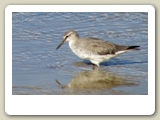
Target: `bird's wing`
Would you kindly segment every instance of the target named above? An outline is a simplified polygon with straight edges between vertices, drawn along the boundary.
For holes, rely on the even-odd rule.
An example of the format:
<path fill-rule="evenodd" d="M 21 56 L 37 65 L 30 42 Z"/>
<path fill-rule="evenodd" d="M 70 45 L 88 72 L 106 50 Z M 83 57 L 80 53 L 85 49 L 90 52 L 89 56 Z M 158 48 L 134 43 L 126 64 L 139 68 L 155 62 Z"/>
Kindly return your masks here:
<path fill-rule="evenodd" d="M 111 54 L 115 54 L 116 50 L 116 45 L 112 43 L 102 40 L 95 38 L 87 38 L 87 41 L 86 39 L 87 42 L 85 42 L 84 46 L 86 50 L 95 54 L 104 55 Z"/>

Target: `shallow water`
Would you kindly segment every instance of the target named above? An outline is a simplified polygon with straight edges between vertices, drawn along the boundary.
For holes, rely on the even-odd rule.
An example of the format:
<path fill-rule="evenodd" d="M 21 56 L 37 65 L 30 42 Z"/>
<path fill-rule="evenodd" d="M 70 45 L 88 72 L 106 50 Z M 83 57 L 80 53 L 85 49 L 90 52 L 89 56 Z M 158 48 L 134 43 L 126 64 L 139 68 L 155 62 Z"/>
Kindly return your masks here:
<path fill-rule="evenodd" d="M 27 13 L 19 12 L 12 14 L 12 75 L 12 93 L 15 95 L 47 95 L 76 94 L 80 95 L 91 94 L 118 95 L 125 94 L 144 95 L 148 94 L 148 13 L 119 13 L 65 13 L 54 13 L 50 12 L 42 13 L 39 12 L 35 13 Z M 117 44 L 128 45 L 137 45 L 141 46 L 141 50 L 126 53 L 106 62 L 102 63 L 100 71 L 92 71 L 92 66 L 90 62 L 82 60 L 73 54 L 66 42 L 60 49 L 56 50 L 56 48 L 63 38 L 64 33 L 69 29 L 72 29 L 78 32 L 81 37 L 94 37 L 103 39 Z"/>

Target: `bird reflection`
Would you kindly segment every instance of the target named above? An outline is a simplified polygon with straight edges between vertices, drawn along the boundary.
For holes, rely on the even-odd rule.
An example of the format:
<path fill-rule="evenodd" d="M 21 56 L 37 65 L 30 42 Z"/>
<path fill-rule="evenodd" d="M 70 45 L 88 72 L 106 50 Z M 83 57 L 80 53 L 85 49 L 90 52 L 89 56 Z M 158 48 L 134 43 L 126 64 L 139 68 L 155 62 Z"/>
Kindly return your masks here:
<path fill-rule="evenodd" d="M 74 76 L 70 82 L 69 82 L 68 86 L 62 85 L 57 79 L 56 82 L 63 88 L 67 87 L 72 88 L 84 89 L 86 88 L 99 89 L 106 88 L 104 89 L 109 89 L 120 86 L 133 86 L 138 84 L 135 81 L 127 80 L 123 77 L 125 76 L 121 77 L 119 75 L 115 75 L 114 73 L 98 70 L 100 71 L 92 70 L 94 71 L 86 71 L 80 72 Z"/>

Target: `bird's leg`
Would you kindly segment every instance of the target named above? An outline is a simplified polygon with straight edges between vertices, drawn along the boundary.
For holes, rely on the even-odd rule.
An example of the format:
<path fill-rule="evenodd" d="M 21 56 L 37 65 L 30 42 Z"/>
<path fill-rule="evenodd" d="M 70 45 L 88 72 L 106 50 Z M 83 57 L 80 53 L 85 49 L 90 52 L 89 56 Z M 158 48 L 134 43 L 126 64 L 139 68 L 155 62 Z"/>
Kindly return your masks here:
<path fill-rule="evenodd" d="M 98 66 L 98 70 L 100 70 L 101 66 L 99 64 Z"/>
<path fill-rule="evenodd" d="M 95 64 L 92 63 L 92 70 L 96 69 L 95 68 Z"/>
<path fill-rule="evenodd" d="M 99 64 L 97 70 L 100 70 L 101 67 L 100 66 Z"/>

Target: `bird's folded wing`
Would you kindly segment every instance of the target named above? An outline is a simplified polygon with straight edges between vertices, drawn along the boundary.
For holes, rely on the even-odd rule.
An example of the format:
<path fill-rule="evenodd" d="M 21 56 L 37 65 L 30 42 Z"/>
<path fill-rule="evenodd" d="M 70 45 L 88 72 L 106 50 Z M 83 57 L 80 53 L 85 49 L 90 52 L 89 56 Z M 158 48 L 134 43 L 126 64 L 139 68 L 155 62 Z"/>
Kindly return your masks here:
<path fill-rule="evenodd" d="M 101 40 L 94 38 L 95 39 L 91 38 L 91 42 L 89 38 L 88 40 L 88 45 L 87 43 L 85 47 L 86 49 L 86 50 L 91 52 L 95 54 L 101 55 L 114 54 L 115 54 L 116 50 L 116 45 L 106 41 Z"/>

